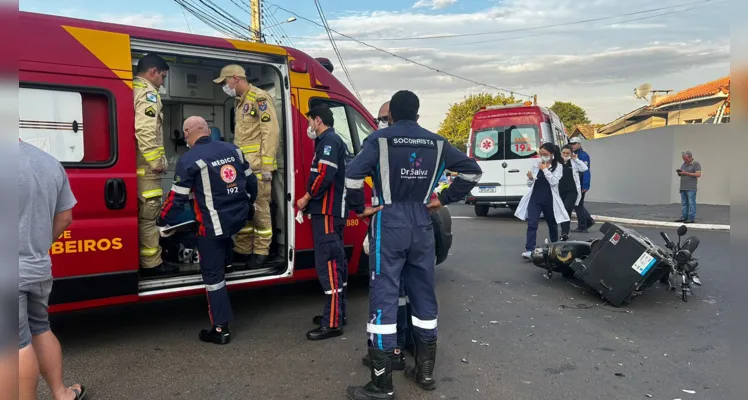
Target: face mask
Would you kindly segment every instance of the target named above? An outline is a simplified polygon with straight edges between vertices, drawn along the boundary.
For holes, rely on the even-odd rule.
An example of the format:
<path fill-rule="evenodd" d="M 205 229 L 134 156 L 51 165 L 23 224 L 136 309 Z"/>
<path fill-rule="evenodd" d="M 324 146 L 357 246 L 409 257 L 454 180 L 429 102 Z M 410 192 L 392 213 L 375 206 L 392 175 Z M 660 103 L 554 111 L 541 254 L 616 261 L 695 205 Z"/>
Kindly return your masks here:
<path fill-rule="evenodd" d="M 222 88 L 225 94 L 229 96 L 230 97 L 236 97 L 236 90 L 229 87 L 228 84 L 225 84 Z"/>
<path fill-rule="evenodd" d="M 389 125 L 387 122 L 384 122 L 380 121 L 378 125 L 378 129 L 384 129 L 390 126 Z"/>
<path fill-rule="evenodd" d="M 542 162 L 546 163 L 550 161 L 551 161 L 551 157 L 549 156 L 541 156 L 540 158 Z"/>
<path fill-rule="evenodd" d="M 563 160 L 566 162 L 568 162 L 569 161 L 571 157 L 569 156 L 564 156 L 562 155 Z"/>
<path fill-rule="evenodd" d="M 166 88 L 162 85 L 161 85 L 158 90 L 158 93 L 162 95 L 166 95 L 167 91 L 166 93 Z"/>
<path fill-rule="evenodd" d="M 317 135 L 316 134 L 316 127 L 312 127 L 314 126 L 310 123 L 307 130 L 307 136 L 311 139 L 313 140 L 316 139 Z"/>

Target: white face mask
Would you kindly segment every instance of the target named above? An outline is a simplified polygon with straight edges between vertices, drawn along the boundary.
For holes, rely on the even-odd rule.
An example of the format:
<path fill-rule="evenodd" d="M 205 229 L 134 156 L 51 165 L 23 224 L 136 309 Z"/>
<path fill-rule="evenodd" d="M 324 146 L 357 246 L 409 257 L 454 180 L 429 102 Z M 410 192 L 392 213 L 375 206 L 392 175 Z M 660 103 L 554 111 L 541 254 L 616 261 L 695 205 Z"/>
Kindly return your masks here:
<path fill-rule="evenodd" d="M 317 135 L 316 134 L 316 127 L 313 127 L 313 125 L 314 124 L 310 123 L 307 130 L 307 136 L 311 139 L 313 140 L 316 139 Z"/>
<path fill-rule="evenodd" d="M 542 162 L 546 163 L 550 161 L 551 161 L 551 157 L 549 156 L 541 156 L 540 158 Z"/>
<path fill-rule="evenodd" d="M 390 126 L 389 125 L 387 122 L 379 122 L 378 127 L 379 130 L 384 129 Z"/>
<path fill-rule="evenodd" d="M 166 89 L 162 84 L 158 89 L 158 93 L 162 95 L 166 95 L 167 91 L 166 93 Z"/>
<path fill-rule="evenodd" d="M 563 160 L 566 162 L 568 162 L 569 161 L 571 157 L 570 156 L 566 156 L 562 155 Z"/>
<path fill-rule="evenodd" d="M 221 88 L 223 89 L 224 93 L 230 97 L 236 97 L 236 89 L 231 89 L 228 84 L 223 84 L 225 85 Z"/>

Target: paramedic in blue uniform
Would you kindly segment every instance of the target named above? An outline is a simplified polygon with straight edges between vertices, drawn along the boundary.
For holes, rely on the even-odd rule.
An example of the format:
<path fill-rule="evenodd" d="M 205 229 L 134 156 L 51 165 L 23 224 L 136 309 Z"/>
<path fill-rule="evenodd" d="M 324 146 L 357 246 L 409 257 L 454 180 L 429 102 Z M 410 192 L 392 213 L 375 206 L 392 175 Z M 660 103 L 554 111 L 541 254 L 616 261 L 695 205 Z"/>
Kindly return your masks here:
<path fill-rule="evenodd" d="M 327 106 L 319 106 L 311 109 L 306 115 L 308 122 L 307 136 L 314 141 L 314 155 L 311 166 L 306 192 L 297 202 L 297 208 L 311 215 L 316 269 L 319 280 L 326 295 L 327 299 L 322 315 L 312 319 L 319 327 L 306 333 L 309 340 L 322 340 L 342 335 L 342 326 L 345 322 L 345 286 L 347 282 L 347 263 L 343 241 L 343 233 L 348 212 L 344 202 L 345 176 L 345 165 L 347 157 L 347 146 L 333 128 L 334 122 L 332 111 Z"/>
<path fill-rule="evenodd" d="M 435 390 L 434 372 L 437 342 L 437 304 L 434 285 L 435 249 L 433 229 L 429 211 L 460 200 L 474 187 L 481 177 L 481 169 L 476 163 L 441 137 L 417 125 L 419 98 L 411 91 L 398 91 L 390 101 L 390 115 L 394 125 L 374 132 L 366 139 L 359 155 L 348 165 L 346 176 L 347 202 L 360 219 L 373 216 L 370 226 L 370 280 L 368 325 L 371 381 L 364 386 L 347 388 L 348 399 L 358 400 L 394 398 L 391 355 L 397 344 L 397 317 L 400 279 L 402 274 L 412 311 L 413 337 L 415 344 L 415 368 L 406 368 L 405 377 L 415 381 L 425 390 Z M 453 183 L 433 200 L 429 200 L 439 177 L 446 169 L 459 173 Z M 365 207 L 363 187 L 366 176 L 372 176 L 378 199 L 379 207 Z"/>
<path fill-rule="evenodd" d="M 225 279 L 225 268 L 230 258 L 233 246 L 232 237 L 253 217 L 254 201 L 257 195 L 257 179 L 240 149 L 234 144 L 213 140 L 210 136 L 210 130 L 204 118 L 192 116 L 184 122 L 184 137 L 190 150 L 180 158 L 176 168 L 173 184 L 162 209 L 158 224 L 162 228 L 173 224 L 189 201 L 190 194 L 194 195 L 193 206 L 197 223 L 197 244 L 202 275 L 207 294 L 209 315 L 212 325 L 212 330 L 201 330 L 199 337 L 201 341 L 226 345 L 230 340 L 229 323 L 233 316 Z"/>

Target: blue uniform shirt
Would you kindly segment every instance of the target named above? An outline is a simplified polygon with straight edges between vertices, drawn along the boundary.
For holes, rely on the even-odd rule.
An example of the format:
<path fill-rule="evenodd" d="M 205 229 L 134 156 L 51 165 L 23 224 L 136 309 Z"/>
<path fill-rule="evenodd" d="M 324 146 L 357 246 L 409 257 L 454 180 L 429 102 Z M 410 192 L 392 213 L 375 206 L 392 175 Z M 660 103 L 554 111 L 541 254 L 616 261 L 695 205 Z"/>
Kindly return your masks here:
<path fill-rule="evenodd" d="M 312 197 L 307 206 L 305 212 L 309 214 L 322 214 L 345 218 L 348 211 L 345 206 L 344 196 L 347 147 L 339 135 L 335 132 L 333 128 L 329 128 L 315 139 L 315 151 L 307 187 L 307 191 Z"/>
<path fill-rule="evenodd" d="M 582 190 L 589 190 L 591 183 L 591 172 L 590 163 L 591 163 L 589 154 L 581 148 L 576 152 L 578 159 L 586 164 L 588 168 L 586 172 L 580 172 L 580 184 Z"/>
<path fill-rule="evenodd" d="M 431 195 L 445 169 L 459 173 L 453 183 L 438 196 L 444 205 L 461 200 L 477 183 L 480 179 L 482 172 L 478 164 L 464 153 L 451 146 L 447 140 L 421 127 L 415 121 L 399 121 L 392 126 L 376 131 L 365 140 L 360 154 L 348 164 L 346 174 L 347 204 L 357 213 L 362 213 L 366 209 L 363 188 L 366 176 L 373 176 L 375 197 L 372 199 L 373 205 L 389 205 L 395 203 L 428 203 Z"/>
<path fill-rule="evenodd" d="M 231 143 L 213 140 L 209 137 L 202 137 L 196 141 L 195 145 L 178 160 L 173 185 L 164 204 L 157 224 L 160 226 L 176 224 L 183 209 L 189 201 L 190 193 L 194 198 L 193 207 L 199 227 L 197 235 L 212 237 L 229 237 L 239 232 L 253 215 L 253 204 L 257 194 L 257 180 L 239 148 Z"/>

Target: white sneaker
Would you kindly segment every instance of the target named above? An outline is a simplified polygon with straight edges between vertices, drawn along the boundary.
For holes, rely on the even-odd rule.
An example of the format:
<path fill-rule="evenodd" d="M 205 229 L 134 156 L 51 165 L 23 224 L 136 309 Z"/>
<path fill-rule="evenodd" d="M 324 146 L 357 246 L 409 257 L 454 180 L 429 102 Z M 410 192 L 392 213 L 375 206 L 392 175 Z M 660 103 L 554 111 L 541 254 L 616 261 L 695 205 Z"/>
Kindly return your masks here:
<path fill-rule="evenodd" d="M 521 254 L 522 258 L 526 260 L 531 260 L 531 254 L 533 254 L 529 251 L 526 251 Z"/>

